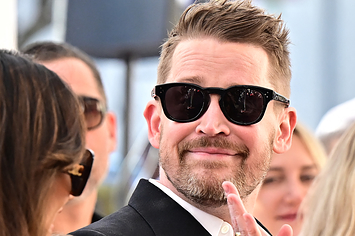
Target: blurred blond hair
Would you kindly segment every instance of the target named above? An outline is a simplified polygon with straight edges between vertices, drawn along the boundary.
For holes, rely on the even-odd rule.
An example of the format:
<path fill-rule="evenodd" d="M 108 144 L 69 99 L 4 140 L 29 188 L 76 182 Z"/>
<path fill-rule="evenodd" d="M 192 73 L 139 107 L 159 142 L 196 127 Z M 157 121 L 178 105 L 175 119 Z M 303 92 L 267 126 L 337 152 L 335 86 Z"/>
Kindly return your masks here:
<path fill-rule="evenodd" d="M 301 210 L 303 219 L 303 226 L 301 230 L 300 236 L 351 236 L 355 235 L 355 197 L 354 193 L 355 185 L 355 125 L 352 125 L 350 129 L 344 134 L 334 148 L 329 159 L 319 175 L 316 178 L 304 202 Z"/>

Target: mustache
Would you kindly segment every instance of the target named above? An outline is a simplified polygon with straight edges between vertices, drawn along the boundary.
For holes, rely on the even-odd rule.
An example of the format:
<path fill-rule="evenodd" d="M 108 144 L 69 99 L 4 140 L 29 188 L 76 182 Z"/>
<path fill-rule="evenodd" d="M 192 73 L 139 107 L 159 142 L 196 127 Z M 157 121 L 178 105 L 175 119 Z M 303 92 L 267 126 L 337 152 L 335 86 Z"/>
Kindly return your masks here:
<path fill-rule="evenodd" d="M 187 141 L 183 141 L 178 144 L 178 153 L 181 160 L 191 149 L 196 148 L 203 148 L 212 147 L 226 149 L 234 151 L 239 156 L 241 156 L 244 160 L 248 158 L 250 152 L 249 149 L 246 145 L 242 144 L 237 144 L 233 142 L 231 142 L 227 139 L 222 137 L 202 137 Z"/>

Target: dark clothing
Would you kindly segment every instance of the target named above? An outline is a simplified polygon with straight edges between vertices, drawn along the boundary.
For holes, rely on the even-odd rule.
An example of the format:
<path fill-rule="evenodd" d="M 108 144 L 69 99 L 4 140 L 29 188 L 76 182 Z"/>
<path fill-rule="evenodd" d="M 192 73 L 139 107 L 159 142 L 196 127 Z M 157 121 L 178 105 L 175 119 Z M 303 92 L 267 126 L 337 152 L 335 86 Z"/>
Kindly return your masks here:
<path fill-rule="evenodd" d="M 273 235 L 268 231 L 268 230 L 262 223 L 261 225 L 261 221 L 260 223 L 255 217 L 255 219 L 258 225 L 262 228 L 271 236 Z"/>
<path fill-rule="evenodd" d="M 103 217 L 103 216 L 96 212 L 93 213 L 91 224 L 92 223 L 93 223 L 102 219 Z"/>
<path fill-rule="evenodd" d="M 207 230 L 187 211 L 157 187 L 146 180 L 140 180 L 140 181 L 131 198 L 127 206 L 108 216 L 97 222 L 69 234 L 76 236 L 143 236 L 193 236 L 210 236 Z"/>

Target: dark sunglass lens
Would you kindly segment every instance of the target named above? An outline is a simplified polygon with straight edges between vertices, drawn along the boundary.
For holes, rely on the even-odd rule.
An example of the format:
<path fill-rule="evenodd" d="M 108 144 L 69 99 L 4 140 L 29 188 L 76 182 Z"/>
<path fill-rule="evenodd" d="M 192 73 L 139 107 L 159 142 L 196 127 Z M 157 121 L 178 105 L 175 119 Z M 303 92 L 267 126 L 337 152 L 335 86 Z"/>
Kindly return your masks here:
<path fill-rule="evenodd" d="M 251 89 L 237 88 L 233 88 L 228 90 L 224 98 L 224 104 L 225 110 L 227 114 L 235 123 L 242 124 L 249 124 L 255 122 L 260 116 L 262 114 L 264 103 L 263 95 L 258 91 Z"/>
<path fill-rule="evenodd" d="M 180 85 L 182 86 L 177 86 L 169 88 L 166 92 L 165 97 L 165 104 L 167 112 L 172 118 L 178 121 L 187 121 L 192 120 L 197 117 L 200 113 L 203 107 L 204 103 L 204 97 L 202 91 L 198 88 L 188 85 Z"/>
<path fill-rule="evenodd" d="M 102 112 L 99 109 L 99 101 L 92 99 L 85 99 L 84 102 L 84 108 L 85 106 L 84 112 L 86 124 L 88 129 L 91 129 L 96 127 L 101 123 L 103 116 Z"/>
<path fill-rule="evenodd" d="M 77 176 L 71 176 L 71 181 L 72 187 L 71 194 L 74 196 L 80 196 L 82 192 L 83 188 L 82 189 L 83 184 L 81 183 L 84 181 L 81 181 L 81 177 Z"/>
<path fill-rule="evenodd" d="M 71 175 L 72 189 L 71 194 L 74 196 L 80 196 L 83 191 L 86 185 L 86 184 L 91 172 L 93 161 L 93 154 L 91 151 L 87 150 L 85 152 L 81 162 L 79 163 L 85 168 L 83 168 L 80 176 L 78 175 Z"/>

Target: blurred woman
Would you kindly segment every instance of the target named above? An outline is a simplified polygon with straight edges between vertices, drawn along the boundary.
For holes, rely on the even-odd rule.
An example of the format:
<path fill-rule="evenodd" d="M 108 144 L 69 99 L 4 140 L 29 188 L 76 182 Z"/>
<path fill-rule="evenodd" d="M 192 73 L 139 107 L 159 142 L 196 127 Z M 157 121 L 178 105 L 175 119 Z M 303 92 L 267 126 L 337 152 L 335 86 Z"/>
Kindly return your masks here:
<path fill-rule="evenodd" d="M 355 187 L 355 125 L 352 125 L 336 144 L 327 163 L 315 180 L 301 207 L 301 212 L 303 212 L 303 224 L 300 236 L 351 236 L 355 235 L 355 197 L 354 193 Z"/>
<path fill-rule="evenodd" d="M 77 196 L 81 194 L 91 170 L 93 158 L 91 151 L 85 150 L 84 123 L 79 103 L 71 91 L 56 74 L 42 66 L 14 52 L 0 50 L 0 236 L 14 235 L 29 236 L 44 236 L 49 235 L 52 222 L 62 206 L 68 201 L 70 194 Z"/>
<path fill-rule="evenodd" d="M 295 236 L 298 235 L 300 228 L 300 222 L 297 218 L 297 214 L 299 207 L 309 188 L 313 180 L 320 171 L 326 160 L 326 155 L 324 150 L 320 143 L 305 127 L 298 123 L 294 131 L 292 143 L 290 150 L 282 154 L 273 154 L 269 170 L 261 186 L 254 210 L 254 216 L 264 224 L 273 235 L 276 235 L 283 224 L 289 224 L 293 228 Z"/>

